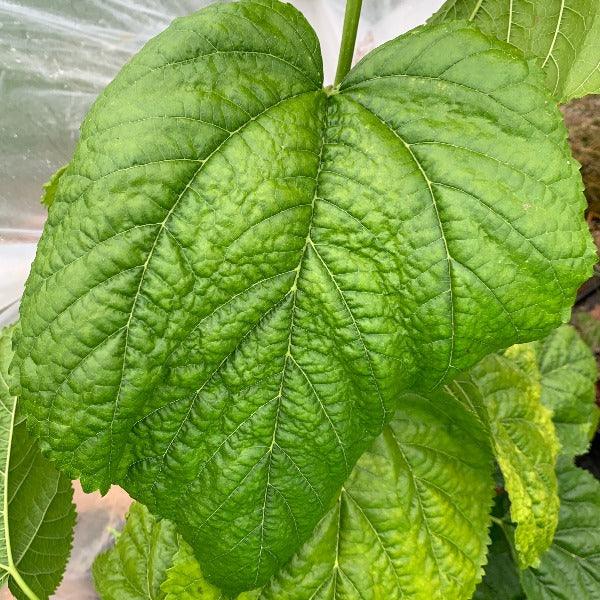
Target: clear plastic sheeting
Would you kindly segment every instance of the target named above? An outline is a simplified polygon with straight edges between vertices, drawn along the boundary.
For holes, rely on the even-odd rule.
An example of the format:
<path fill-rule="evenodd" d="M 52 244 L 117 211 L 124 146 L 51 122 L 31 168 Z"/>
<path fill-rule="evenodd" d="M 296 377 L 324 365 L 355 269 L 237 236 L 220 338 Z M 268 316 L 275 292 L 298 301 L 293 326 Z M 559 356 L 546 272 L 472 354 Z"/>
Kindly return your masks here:
<path fill-rule="evenodd" d="M 42 186 L 57 169 L 69 161 L 78 137 L 79 125 L 93 101 L 128 59 L 150 38 L 165 28 L 173 18 L 190 13 L 211 3 L 205 0 L 0 0 L 0 199 L 0 327 L 17 319 L 19 300 L 47 212 L 39 202 Z M 73 554 L 65 579 L 55 597 L 61 600 L 85 600 L 95 598 L 89 572 L 94 556 L 111 541 L 110 528 L 119 526 L 130 500 L 124 493 L 115 488 L 106 498 L 76 492 L 79 515 Z M 443 0 L 364 0 L 355 58 L 359 58 L 378 45 L 422 23 L 443 4 Z M 327 84 L 333 80 L 341 35 L 345 0 L 292 0 L 315 28 L 321 41 Z"/>

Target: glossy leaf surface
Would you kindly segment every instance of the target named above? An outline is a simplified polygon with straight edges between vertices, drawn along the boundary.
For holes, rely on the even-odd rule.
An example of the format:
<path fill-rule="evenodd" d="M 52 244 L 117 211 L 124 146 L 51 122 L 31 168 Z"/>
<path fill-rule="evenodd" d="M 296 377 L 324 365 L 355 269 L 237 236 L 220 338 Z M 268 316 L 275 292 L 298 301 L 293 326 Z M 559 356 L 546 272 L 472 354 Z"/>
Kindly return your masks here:
<path fill-rule="evenodd" d="M 559 102 L 564 102 L 600 91 L 600 6 L 597 0 L 448 0 L 430 21 L 441 22 L 454 19 L 468 19 L 477 24 L 481 29 L 515 45 L 525 52 L 526 56 L 537 58 L 547 76 L 547 85 Z"/>

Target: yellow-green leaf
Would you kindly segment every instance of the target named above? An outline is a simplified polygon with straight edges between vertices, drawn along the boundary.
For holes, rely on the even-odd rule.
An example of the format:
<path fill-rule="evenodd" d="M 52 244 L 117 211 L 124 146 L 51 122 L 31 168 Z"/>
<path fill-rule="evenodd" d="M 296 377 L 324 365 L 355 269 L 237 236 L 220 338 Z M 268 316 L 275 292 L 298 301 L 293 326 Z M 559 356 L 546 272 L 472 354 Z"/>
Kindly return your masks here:
<path fill-rule="evenodd" d="M 511 503 L 511 519 L 516 524 L 515 541 L 521 568 L 537 564 L 542 554 L 551 544 L 558 519 L 559 505 L 555 467 L 559 446 L 550 410 L 541 403 L 541 385 L 535 350 L 531 345 L 514 346 L 501 355 L 491 355 L 476 366 L 472 373 L 480 389 L 486 407 L 497 460 L 502 472 Z"/>

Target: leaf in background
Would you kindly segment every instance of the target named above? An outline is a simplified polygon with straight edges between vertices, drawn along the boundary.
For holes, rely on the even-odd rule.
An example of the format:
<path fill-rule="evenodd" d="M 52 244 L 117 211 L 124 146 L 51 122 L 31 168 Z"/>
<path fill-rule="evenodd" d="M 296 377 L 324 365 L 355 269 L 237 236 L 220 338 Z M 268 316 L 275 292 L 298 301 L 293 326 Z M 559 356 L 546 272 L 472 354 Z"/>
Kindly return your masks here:
<path fill-rule="evenodd" d="M 488 550 L 488 562 L 486 566 L 484 579 L 477 588 L 472 600 L 525 600 L 520 581 L 519 574 L 512 556 L 512 549 L 503 530 L 500 525 L 494 524 L 491 529 L 491 544 Z"/>
<path fill-rule="evenodd" d="M 220 591 L 205 580 L 198 562 L 190 546 L 185 541 L 180 540 L 178 550 L 173 560 L 173 564 L 167 571 L 165 580 L 161 587 L 165 600 L 220 600 L 226 597 Z"/>
<path fill-rule="evenodd" d="M 124 529 L 118 535 L 113 547 L 96 558 L 92 569 L 95 588 L 101 600 L 227 600 L 231 598 L 222 593 L 204 579 L 201 568 L 190 547 L 176 531 L 174 524 L 166 519 L 156 519 L 141 503 L 133 503 L 126 517 Z M 257 600 L 257 591 L 244 593 L 238 596 L 236 600 Z"/>
<path fill-rule="evenodd" d="M 495 526 L 492 533 L 494 541 L 489 552 L 485 578 L 474 596 L 474 600 L 512 600 L 508 590 L 516 592 L 516 581 L 521 580 L 523 596 L 516 595 L 515 599 L 525 597 L 529 600 L 597 600 L 600 587 L 600 483 L 587 472 L 574 466 L 570 457 L 561 456 L 558 460 L 557 469 L 561 505 L 558 525 L 553 543 L 543 556 L 539 565 L 519 573 L 515 563 L 509 559 L 511 551 L 510 545 L 513 535 L 512 525 L 504 524 L 504 539 L 498 538 L 499 529 Z"/>
<path fill-rule="evenodd" d="M 102 600 L 162 600 L 166 597 L 160 586 L 165 581 L 167 570 L 172 566 L 179 547 L 179 537 L 173 524 L 166 520 L 157 521 L 142 504 L 134 503 L 129 510 L 124 529 L 118 537 L 113 548 L 97 557 L 93 566 L 94 584 Z"/>
<path fill-rule="evenodd" d="M 0 524 L 0 585 L 8 584 L 11 592 L 18 600 L 45 599 L 53 593 L 62 579 L 71 548 L 75 514 L 72 498 L 71 482 L 57 471 L 41 454 L 35 441 L 28 435 L 24 419 L 18 415 L 16 398 L 9 392 L 10 382 L 8 370 L 12 357 L 11 343 L 14 326 L 0 330 L 0 454 L 2 458 L 0 469 L 0 493 L 3 497 Z"/>
<path fill-rule="evenodd" d="M 585 343 L 588 345 L 594 354 L 600 354 L 600 320 L 595 317 L 585 310 L 574 310 L 572 317 L 572 322 L 580 334 Z"/>
<path fill-rule="evenodd" d="M 52 176 L 48 182 L 43 185 L 43 192 L 40 201 L 48 210 L 53 203 L 57 193 L 59 180 L 67 168 L 68 165 L 65 165 L 57 170 Z"/>
<path fill-rule="evenodd" d="M 488 414 L 492 438 L 495 446 L 496 457 L 502 471 L 511 503 L 511 520 L 516 523 L 515 542 L 521 568 L 536 564 L 540 556 L 551 544 L 558 518 L 559 505 L 555 467 L 559 446 L 549 410 L 541 404 L 541 389 L 535 351 L 530 344 L 511 348 L 503 355 L 492 355 L 479 363 L 472 371 L 475 380 L 480 389 Z"/>
<path fill-rule="evenodd" d="M 59 184 L 21 306 L 22 330 L 17 346 L 24 407 L 48 454 L 89 490 L 118 483 L 157 514 L 172 519 L 194 548 L 208 579 L 233 592 L 262 585 L 311 534 L 361 454 L 380 432 L 400 393 L 417 383 L 430 389 L 500 347 L 537 338 L 566 318 L 577 287 L 588 276 L 595 255 L 582 213 L 585 204 L 577 165 L 571 159 L 561 115 L 544 88 L 543 74 L 522 60 L 514 49 L 461 22 L 418 29 L 372 52 L 350 73 L 338 91 L 324 90 L 318 39 L 304 18 L 292 6 L 271 0 L 213 5 L 173 24 L 132 59 L 95 103 L 82 127 L 80 143 Z"/>
<path fill-rule="evenodd" d="M 600 588 L 600 485 L 590 474 L 572 465 L 572 456 L 559 456 L 557 466 L 560 507 L 558 524 L 553 542 L 537 567 L 528 569 L 520 574 L 511 557 L 510 547 L 514 542 L 514 529 L 508 522 L 503 525 L 505 536 L 499 539 L 499 526 L 494 526 L 492 533 L 493 543 L 489 551 L 485 578 L 476 593 L 475 600 L 487 600 L 512 599 L 511 593 L 517 594 L 516 581 L 521 577 L 528 600 L 596 600 Z M 587 438 L 581 433 L 588 428 L 569 427 L 570 436 L 565 431 L 565 415 L 584 414 L 583 406 L 595 407 L 595 395 L 588 390 L 595 377 L 595 364 L 591 361 L 589 351 L 572 328 L 564 325 L 542 341 L 513 348 L 511 352 L 521 364 L 533 349 L 541 370 L 542 400 L 559 409 L 552 415 L 566 448 L 583 443 Z"/>
<path fill-rule="evenodd" d="M 552 410 L 554 422 L 561 445 L 561 453 L 570 456 L 582 454 L 587 450 L 592 436 L 596 430 L 600 413 L 595 403 L 596 391 L 596 381 L 598 377 L 596 361 L 590 350 L 573 327 L 565 325 L 540 342 L 534 344 L 541 373 L 542 397 L 543 404 Z"/>
<path fill-rule="evenodd" d="M 536 58 L 547 74 L 547 84 L 558 102 L 564 102 L 600 91 L 600 3 L 596 0 L 448 0 L 430 20 L 431 24 L 457 19 L 469 19 L 484 31 L 517 46 L 529 57 Z"/>
<path fill-rule="evenodd" d="M 404 395 L 398 413 L 373 446 L 358 462 L 336 505 L 323 519 L 311 539 L 263 591 L 259 600 L 307 600 L 311 598 L 343 599 L 347 600 L 401 598 L 416 600 L 450 600 L 470 598 L 481 576 L 488 538 L 489 512 L 492 496 L 492 456 L 487 433 L 478 417 L 465 402 L 465 389 L 471 395 L 478 391 L 468 383 L 455 382 L 445 390 L 427 395 Z"/>
<path fill-rule="evenodd" d="M 600 588 L 600 483 L 591 475 L 585 471 L 574 466 L 570 458 L 561 456 L 557 469 L 561 503 L 559 522 L 553 544 L 543 557 L 540 565 L 536 568 L 526 570 L 522 575 L 522 581 L 528 600 L 598 600 Z"/>

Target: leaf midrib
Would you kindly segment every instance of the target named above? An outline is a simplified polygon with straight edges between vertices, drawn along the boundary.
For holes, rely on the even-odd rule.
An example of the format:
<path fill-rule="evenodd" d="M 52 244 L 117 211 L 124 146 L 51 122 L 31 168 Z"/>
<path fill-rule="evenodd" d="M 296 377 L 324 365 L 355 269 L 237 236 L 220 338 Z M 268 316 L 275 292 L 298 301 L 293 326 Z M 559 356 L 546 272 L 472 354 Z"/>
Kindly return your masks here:
<path fill-rule="evenodd" d="M 12 400 L 12 410 L 2 401 L 2 406 L 10 413 L 10 424 L 7 432 L 8 436 L 8 440 L 5 457 L 5 468 L 2 474 L 3 482 L 3 495 L 2 502 L 4 534 L 4 541 L 7 557 L 8 565 L 0 564 L 0 569 L 4 570 L 8 576 L 12 578 L 26 596 L 31 600 L 39 600 L 37 596 L 26 583 L 19 572 L 15 563 L 12 551 L 10 539 L 9 506 L 8 492 L 9 488 L 9 482 L 10 462 L 12 447 L 12 439 L 15 428 L 16 412 L 16 397 L 8 395 Z M 9 394 L 9 386 L 0 370 L 0 382 Z"/>
<path fill-rule="evenodd" d="M 450 343 L 446 367 L 436 383 L 430 388 L 433 389 L 443 382 L 452 367 L 452 363 L 455 347 L 456 328 L 455 323 L 455 311 L 453 294 L 453 278 L 452 265 L 453 259 L 449 251 L 449 247 L 436 197 L 433 190 L 433 184 L 419 159 L 413 151 L 411 146 L 400 134 L 375 112 L 366 105 L 352 97 L 347 95 L 344 97 L 354 104 L 360 107 L 371 115 L 383 126 L 399 140 L 414 163 L 427 186 L 432 202 L 436 218 L 437 225 L 442 239 L 446 256 L 448 279 L 449 306 L 451 335 L 449 339 Z"/>
<path fill-rule="evenodd" d="M 311 202 L 311 210 L 309 218 L 306 237 L 296 269 L 296 274 L 288 294 L 294 294 L 290 314 L 290 324 L 287 347 L 282 372 L 279 390 L 277 397 L 277 404 L 272 437 L 268 452 L 267 474 L 260 527 L 260 545 L 255 578 L 256 584 L 260 576 L 260 570 L 262 555 L 264 547 L 264 534 L 266 518 L 266 507 L 270 484 L 273 450 L 277 444 L 276 439 L 285 378 L 289 359 L 293 359 L 292 352 L 295 317 L 299 278 L 309 245 L 312 241 L 311 236 L 316 202 L 318 195 L 318 187 L 322 166 L 322 161 L 325 138 L 326 122 L 323 122 L 321 133 L 321 142 L 315 178 L 315 185 Z M 292 512 L 292 517 L 295 518 Z"/>

